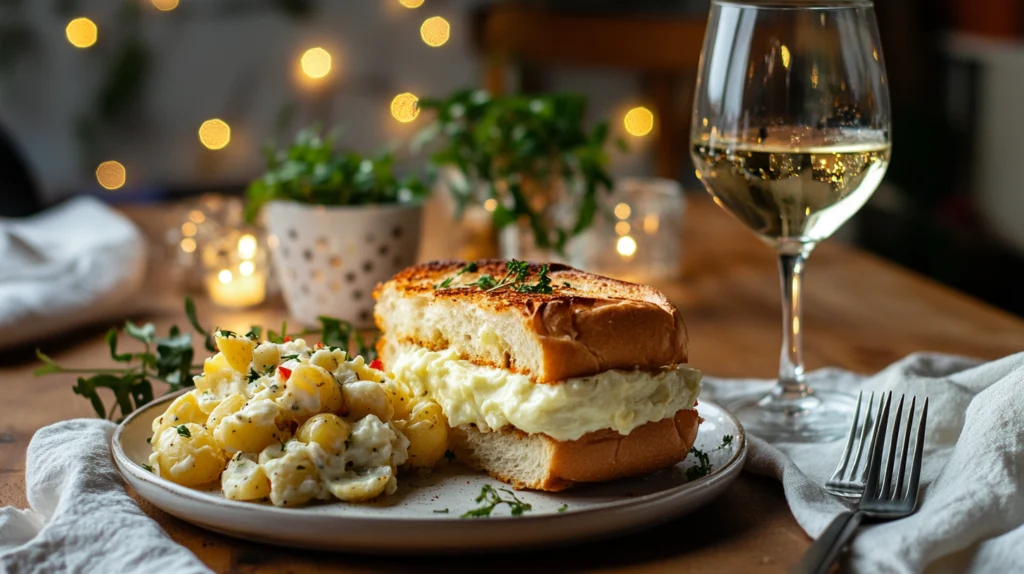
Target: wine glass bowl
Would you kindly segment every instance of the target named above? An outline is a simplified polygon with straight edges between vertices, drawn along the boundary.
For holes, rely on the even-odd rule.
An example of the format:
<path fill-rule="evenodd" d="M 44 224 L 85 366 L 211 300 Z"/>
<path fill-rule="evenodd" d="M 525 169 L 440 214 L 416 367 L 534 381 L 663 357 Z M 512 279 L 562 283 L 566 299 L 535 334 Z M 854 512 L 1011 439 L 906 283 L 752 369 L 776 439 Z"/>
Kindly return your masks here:
<path fill-rule="evenodd" d="M 884 63 L 872 3 L 863 0 L 781 1 L 749 1 L 713 0 L 695 94 L 690 151 L 699 177 L 717 204 L 758 235 L 778 253 L 782 283 L 784 333 L 778 385 L 766 397 L 730 406 L 751 432 L 769 440 L 813 442 L 842 437 L 855 404 L 853 398 L 840 393 L 815 392 L 806 385 L 802 360 L 801 303 L 803 269 L 815 244 L 829 237 L 867 202 L 884 176 L 891 154 L 890 108 Z"/>

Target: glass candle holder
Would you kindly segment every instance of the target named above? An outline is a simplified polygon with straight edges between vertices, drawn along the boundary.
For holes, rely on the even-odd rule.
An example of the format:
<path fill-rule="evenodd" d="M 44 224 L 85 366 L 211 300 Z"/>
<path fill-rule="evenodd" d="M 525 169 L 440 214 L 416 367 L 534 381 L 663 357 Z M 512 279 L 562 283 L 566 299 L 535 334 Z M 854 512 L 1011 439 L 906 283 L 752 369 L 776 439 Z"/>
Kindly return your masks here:
<path fill-rule="evenodd" d="M 256 233 L 244 229 L 229 231 L 218 238 L 210 241 L 204 246 L 202 256 L 205 273 L 204 283 L 211 300 L 219 306 L 230 308 L 248 308 L 262 303 L 266 297 L 268 274 L 268 262 L 265 248 L 260 242 Z"/>
<path fill-rule="evenodd" d="M 658 178 L 622 178 L 617 181 L 612 193 L 602 198 L 602 209 L 591 229 L 573 242 L 570 249 L 579 254 L 584 267 L 589 271 L 633 282 L 646 282 L 679 276 L 681 272 L 682 244 L 682 222 L 685 206 L 684 195 L 678 181 Z"/>

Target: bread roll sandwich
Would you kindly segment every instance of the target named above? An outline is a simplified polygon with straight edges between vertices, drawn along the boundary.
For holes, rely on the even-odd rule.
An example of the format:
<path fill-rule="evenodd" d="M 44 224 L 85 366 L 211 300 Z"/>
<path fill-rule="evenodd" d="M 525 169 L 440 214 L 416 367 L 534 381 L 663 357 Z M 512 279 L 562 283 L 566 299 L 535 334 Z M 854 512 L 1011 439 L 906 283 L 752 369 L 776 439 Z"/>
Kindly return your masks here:
<path fill-rule="evenodd" d="M 420 396 L 428 396 L 440 404 L 452 428 L 452 447 L 459 459 L 516 487 L 557 492 L 577 483 L 603 481 L 644 474 L 673 465 L 686 457 L 694 442 L 700 420 L 695 408 L 701 384 L 701 373 L 687 366 L 687 334 L 679 311 L 656 289 L 586 273 L 561 264 L 542 265 L 515 261 L 486 260 L 474 262 L 438 261 L 410 267 L 375 289 L 375 319 L 383 334 L 377 346 L 384 366 Z"/>

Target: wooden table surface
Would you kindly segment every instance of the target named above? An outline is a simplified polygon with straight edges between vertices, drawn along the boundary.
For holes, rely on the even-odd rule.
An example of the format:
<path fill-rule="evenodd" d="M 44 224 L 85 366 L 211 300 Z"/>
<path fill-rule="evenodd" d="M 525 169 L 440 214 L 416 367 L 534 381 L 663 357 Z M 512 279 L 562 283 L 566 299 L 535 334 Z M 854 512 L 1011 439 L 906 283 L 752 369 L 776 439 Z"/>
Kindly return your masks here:
<path fill-rule="evenodd" d="M 486 567 L 489 571 L 700 572 L 784 572 L 810 544 L 787 509 L 780 485 L 768 478 L 744 474 L 726 494 L 698 512 L 656 528 L 616 539 L 539 552 L 519 552 L 498 556 L 418 557 L 380 558 L 292 550 L 238 541 L 193 527 L 142 502 L 143 507 L 177 541 L 190 548 L 213 569 L 220 572 L 296 572 L 461 571 Z M 1024 322 L 867 254 L 826 242 L 810 259 L 806 284 L 806 354 L 809 367 L 838 366 L 865 372 L 877 370 L 910 352 L 928 350 L 995 358 L 1024 349 Z M 681 309 L 691 336 L 691 363 L 710 374 L 734 377 L 771 377 L 776 372 L 781 328 L 777 272 L 771 251 L 705 199 L 691 198 L 685 224 L 685 277 L 661 287 Z M 92 416 L 89 403 L 71 392 L 71 376 L 34 377 L 30 350 L 0 354 L 0 388 L 5 399 L 0 404 L 0 505 L 27 506 L 24 489 L 25 449 L 34 430 L 66 418 Z M 41 345 L 61 363 L 99 365 L 109 362 L 100 328 L 79 331 Z M 218 310 L 201 303 L 200 308 L 208 323 L 236 329 L 255 323 L 272 326 L 284 316 L 283 310 L 272 305 L 242 313 Z M 161 333 L 170 325 L 186 323 L 178 304 L 156 309 L 135 319 L 155 321 Z"/>

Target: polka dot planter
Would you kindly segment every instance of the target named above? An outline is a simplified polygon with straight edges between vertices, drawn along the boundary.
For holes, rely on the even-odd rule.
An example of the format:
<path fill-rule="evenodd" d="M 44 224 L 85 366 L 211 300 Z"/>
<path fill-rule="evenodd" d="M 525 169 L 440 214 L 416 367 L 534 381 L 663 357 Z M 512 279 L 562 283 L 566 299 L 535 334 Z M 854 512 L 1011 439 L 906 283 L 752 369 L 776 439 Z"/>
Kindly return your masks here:
<path fill-rule="evenodd" d="M 275 271 L 291 316 L 306 326 L 317 326 L 320 314 L 346 320 L 361 328 L 373 326 L 373 306 L 372 291 L 378 283 L 388 280 L 398 271 L 415 263 L 419 244 L 422 209 L 421 205 L 377 205 L 353 207 L 316 206 L 275 200 L 264 208 Z"/>

